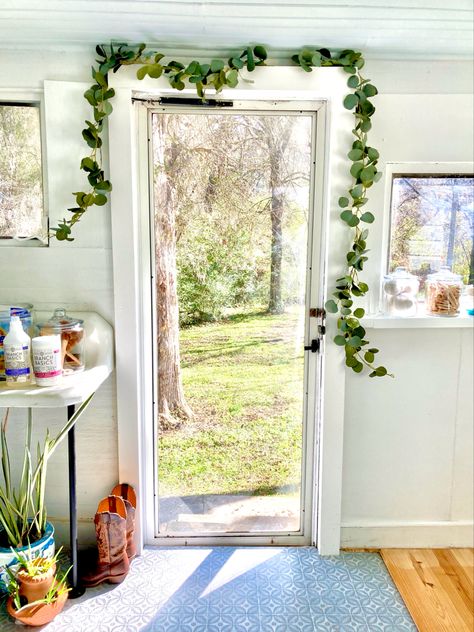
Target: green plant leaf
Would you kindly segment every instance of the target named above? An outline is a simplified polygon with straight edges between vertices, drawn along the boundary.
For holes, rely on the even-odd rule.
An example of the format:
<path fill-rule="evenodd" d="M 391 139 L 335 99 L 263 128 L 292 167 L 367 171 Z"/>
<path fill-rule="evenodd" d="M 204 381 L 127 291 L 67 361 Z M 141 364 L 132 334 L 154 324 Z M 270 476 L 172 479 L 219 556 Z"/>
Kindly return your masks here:
<path fill-rule="evenodd" d="M 378 92 L 377 88 L 373 85 L 369 83 L 369 84 L 364 85 L 363 90 L 363 91 L 367 97 L 371 97 L 375 96 Z"/>
<path fill-rule="evenodd" d="M 353 89 L 357 88 L 359 84 L 359 78 L 354 74 L 353 74 L 348 78 L 347 83 L 348 87 L 352 88 Z"/>
<path fill-rule="evenodd" d="M 344 210 L 340 215 L 341 218 L 344 222 L 349 223 L 354 216 L 351 210 Z"/>
<path fill-rule="evenodd" d="M 350 190 L 350 193 L 353 198 L 354 199 L 356 199 L 361 198 L 364 190 L 362 184 L 358 184 Z"/>
<path fill-rule="evenodd" d="M 222 60 L 216 59 L 212 60 L 210 65 L 210 69 L 212 73 L 216 73 L 219 72 L 224 69 L 224 63 Z"/>
<path fill-rule="evenodd" d="M 376 220 L 375 219 L 374 215 L 370 212 L 366 212 L 361 215 L 360 219 L 362 222 L 369 223 L 369 224 L 374 222 Z"/>
<path fill-rule="evenodd" d="M 147 71 L 148 66 L 146 65 L 141 67 L 137 70 L 137 71 L 136 75 L 139 80 L 143 80 L 146 75 L 148 74 L 148 69 Z"/>
<path fill-rule="evenodd" d="M 347 342 L 347 344 L 351 347 L 357 348 L 361 346 L 361 342 L 362 342 L 361 338 L 357 336 L 352 336 Z"/>
<path fill-rule="evenodd" d="M 364 171 L 364 164 L 361 162 L 357 162 L 353 163 L 350 169 L 351 174 L 354 178 L 358 178 L 360 174 Z"/>
<path fill-rule="evenodd" d="M 369 351 L 368 351 L 364 354 L 364 358 L 368 363 L 372 363 L 373 362 L 375 358 L 374 354 Z"/>
<path fill-rule="evenodd" d="M 338 311 L 338 307 L 335 301 L 331 299 L 327 301 L 326 300 L 325 307 L 326 311 L 330 313 L 337 313 Z"/>
<path fill-rule="evenodd" d="M 369 147 L 367 149 L 367 154 L 370 160 L 377 160 L 379 157 L 379 153 L 375 148 Z"/>
<path fill-rule="evenodd" d="M 105 195 L 101 194 L 97 194 L 94 198 L 94 204 L 98 206 L 102 206 L 106 204 L 107 202 L 107 198 Z"/>
<path fill-rule="evenodd" d="M 346 365 L 347 366 L 352 368 L 352 367 L 356 366 L 359 362 L 354 356 L 347 356 L 345 361 Z"/>
<path fill-rule="evenodd" d="M 346 340 L 344 336 L 338 335 L 337 334 L 334 338 L 334 340 L 335 344 L 339 346 L 343 346 L 346 344 Z"/>
<path fill-rule="evenodd" d="M 239 58 L 234 57 L 229 60 L 229 66 L 233 67 L 237 69 L 242 69 L 244 66 L 244 62 Z"/>
<path fill-rule="evenodd" d="M 107 116 L 111 114 L 113 110 L 113 109 L 112 105 L 108 102 L 103 102 L 102 107 L 103 111 Z"/>
<path fill-rule="evenodd" d="M 346 197 L 340 197 L 338 201 L 338 205 L 342 208 L 346 208 L 349 204 L 349 199 Z"/>
<path fill-rule="evenodd" d="M 354 310 L 354 316 L 357 318 L 363 318 L 365 314 L 365 310 L 362 308 L 356 308 L 358 309 Z"/>
<path fill-rule="evenodd" d="M 266 50 L 264 46 L 260 45 L 258 45 L 254 47 L 253 51 L 255 56 L 259 59 L 263 61 L 267 59 L 268 55 Z"/>
<path fill-rule="evenodd" d="M 359 101 L 356 95 L 354 94 L 348 94 L 344 99 L 343 104 L 346 109 L 351 110 L 358 105 Z"/>
<path fill-rule="evenodd" d="M 359 176 L 362 181 L 365 185 L 369 182 L 372 182 L 375 175 L 376 171 L 375 167 L 373 165 L 369 165 L 361 170 Z"/>
<path fill-rule="evenodd" d="M 234 88 L 238 85 L 238 81 L 239 77 L 238 76 L 238 72 L 236 69 L 232 69 L 227 73 L 226 78 L 226 82 L 229 87 Z"/>
<path fill-rule="evenodd" d="M 359 149 L 352 149 L 348 154 L 348 158 L 352 161 L 357 161 L 363 158 L 364 154 L 363 150 Z"/>
<path fill-rule="evenodd" d="M 252 72 L 255 68 L 255 63 L 253 55 L 252 50 L 249 46 L 246 52 L 247 61 L 246 62 L 248 72 Z"/>
<path fill-rule="evenodd" d="M 158 79 L 162 74 L 163 72 L 163 67 L 159 64 L 155 64 L 147 66 L 148 71 L 148 75 L 152 78 Z"/>

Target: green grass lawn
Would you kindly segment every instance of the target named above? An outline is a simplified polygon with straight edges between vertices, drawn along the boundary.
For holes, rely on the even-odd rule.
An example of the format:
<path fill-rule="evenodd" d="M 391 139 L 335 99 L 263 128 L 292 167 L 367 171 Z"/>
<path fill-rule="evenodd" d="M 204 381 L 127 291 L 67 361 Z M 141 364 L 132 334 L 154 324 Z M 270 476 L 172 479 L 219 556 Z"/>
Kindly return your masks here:
<path fill-rule="evenodd" d="M 162 432 L 159 443 L 160 455 L 159 475 L 161 495 L 179 495 L 249 493 L 262 495 L 295 492 L 300 479 L 303 387 L 303 344 L 299 322 L 302 310 L 293 308 L 283 315 L 270 315 L 263 313 L 239 314 L 220 322 L 190 327 L 181 331 L 181 352 L 185 395 L 196 417 L 179 429 Z"/>

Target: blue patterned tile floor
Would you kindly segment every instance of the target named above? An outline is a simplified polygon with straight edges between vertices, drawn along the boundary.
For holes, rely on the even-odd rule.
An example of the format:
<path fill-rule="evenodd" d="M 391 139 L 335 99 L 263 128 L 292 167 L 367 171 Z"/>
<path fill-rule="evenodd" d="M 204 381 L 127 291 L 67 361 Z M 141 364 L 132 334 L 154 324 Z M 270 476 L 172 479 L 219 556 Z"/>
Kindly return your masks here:
<path fill-rule="evenodd" d="M 321 557 L 314 548 L 282 548 L 186 547 L 182 548 L 150 548 L 133 561 L 131 570 L 125 581 L 117 586 L 104 585 L 88 590 L 80 599 L 68 601 L 62 613 L 50 624 L 39 629 L 55 632 L 415 632 L 416 628 L 378 553 L 343 553 L 337 557 Z M 3 605 L 0 615 L 0 632 L 18 631 L 19 627 L 9 619 Z"/>

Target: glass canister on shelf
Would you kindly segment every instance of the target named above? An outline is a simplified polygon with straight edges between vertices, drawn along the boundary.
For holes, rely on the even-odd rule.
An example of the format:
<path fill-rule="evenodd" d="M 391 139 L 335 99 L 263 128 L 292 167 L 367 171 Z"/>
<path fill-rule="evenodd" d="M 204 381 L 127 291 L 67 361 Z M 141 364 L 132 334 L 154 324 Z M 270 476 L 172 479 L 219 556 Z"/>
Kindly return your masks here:
<path fill-rule="evenodd" d="M 52 318 L 45 322 L 38 325 L 39 333 L 40 336 L 47 336 L 57 334 L 61 334 L 61 355 L 62 359 L 63 375 L 69 375 L 84 370 L 85 364 L 84 349 L 85 337 L 85 333 L 83 325 L 84 320 L 68 316 L 64 308 L 59 308 L 54 311 Z"/>
<path fill-rule="evenodd" d="M 3 340 L 9 331 L 11 316 L 19 316 L 23 327 L 24 331 L 30 335 L 32 334 L 33 305 L 28 303 L 18 303 L 14 304 L 0 304 L 0 380 L 5 380 L 5 370 L 4 357 Z"/>
<path fill-rule="evenodd" d="M 436 316 L 457 316 L 460 311 L 460 301 L 463 285 L 461 275 L 452 273 L 449 267 L 443 266 L 434 274 L 428 275 L 426 283 L 426 310 L 428 314 Z"/>
<path fill-rule="evenodd" d="M 384 276 L 383 287 L 383 313 L 389 316 L 409 317 L 415 316 L 417 312 L 417 295 L 419 287 L 419 281 L 417 277 L 409 272 L 403 267 L 397 267 L 394 272 Z"/>

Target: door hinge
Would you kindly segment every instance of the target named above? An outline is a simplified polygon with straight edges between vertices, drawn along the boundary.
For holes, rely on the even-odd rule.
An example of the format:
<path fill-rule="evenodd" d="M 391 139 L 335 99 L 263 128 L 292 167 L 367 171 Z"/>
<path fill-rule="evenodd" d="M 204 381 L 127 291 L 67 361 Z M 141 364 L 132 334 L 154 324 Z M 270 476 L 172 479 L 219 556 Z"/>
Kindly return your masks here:
<path fill-rule="evenodd" d="M 324 308 L 318 308 L 310 308 L 309 311 L 309 316 L 311 317 L 324 319 L 326 315 L 326 312 Z"/>

